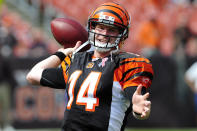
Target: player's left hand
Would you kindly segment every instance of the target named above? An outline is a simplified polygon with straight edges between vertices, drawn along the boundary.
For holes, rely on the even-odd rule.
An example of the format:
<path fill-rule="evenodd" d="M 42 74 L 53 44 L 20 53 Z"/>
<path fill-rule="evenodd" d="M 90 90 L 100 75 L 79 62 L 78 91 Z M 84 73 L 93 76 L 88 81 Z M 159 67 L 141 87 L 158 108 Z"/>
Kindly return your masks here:
<path fill-rule="evenodd" d="M 143 95 L 142 96 L 141 90 L 142 92 L 142 85 L 139 85 L 133 95 L 132 100 L 133 108 L 133 112 L 135 112 L 142 115 L 139 116 L 143 119 L 145 119 L 149 117 L 151 108 L 151 101 L 147 100 L 149 96 L 149 93 L 147 93 Z"/>

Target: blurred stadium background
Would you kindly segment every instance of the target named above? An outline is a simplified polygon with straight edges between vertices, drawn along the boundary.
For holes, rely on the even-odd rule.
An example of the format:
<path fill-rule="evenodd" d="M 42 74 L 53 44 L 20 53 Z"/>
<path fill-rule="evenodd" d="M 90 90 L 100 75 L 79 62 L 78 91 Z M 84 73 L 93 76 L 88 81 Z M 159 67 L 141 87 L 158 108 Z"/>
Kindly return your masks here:
<path fill-rule="evenodd" d="M 37 62 L 55 52 L 60 46 L 52 36 L 50 28 L 50 21 L 55 18 L 60 17 L 72 17 L 78 21 L 84 26 L 86 26 L 88 16 L 93 11 L 95 7 L 110 0 L 0 0 L 0 124 L 4 126 L 5 130 L 10 131 L 14 130 L 21 131 L 43 131 L 51 129 L 54 131 L 59 130 L 63 117 L 64 107 L 64 94 L 62 90 L 55 90 L 43 87 L 33 87 L 26 82 L 25 77 L 29 69 Z M 197 59 L 197 0 L 112 0 L 125 6 L 128 10 L 131 16 L 131 21 L 130 36 L 123 48 L 127 51 L 140 54 L 149 58 L 152 62 L 155 73 L 155 77 L 151 89 L 152 113 L 149 119 L 144 121 L 135 120 L 131 115 L 128 120 L 127 131 L 192 131 L 196 130 L 197 122 L 197 103 L 195 99 L 196 94 L 191 89 L 184 81 L 184 73 Z"/>

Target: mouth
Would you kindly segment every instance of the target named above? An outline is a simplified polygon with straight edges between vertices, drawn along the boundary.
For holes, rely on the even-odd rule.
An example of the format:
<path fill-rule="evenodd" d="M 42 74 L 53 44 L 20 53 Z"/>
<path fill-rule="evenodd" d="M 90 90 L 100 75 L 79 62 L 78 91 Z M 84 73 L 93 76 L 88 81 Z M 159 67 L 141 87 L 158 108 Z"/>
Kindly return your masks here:
<path fill-rule="evenodd" d="M 99 34 L 94 32 L 95 31 L 89 31 L 89 40 L 90 44 L 91 44 L 96 47 L 102 48 L 106 48 L 110 49 L 117 46 L 120 40 L 121 36 L 118 36 L 114 37 L 116 36 L 111 36 Z"/>

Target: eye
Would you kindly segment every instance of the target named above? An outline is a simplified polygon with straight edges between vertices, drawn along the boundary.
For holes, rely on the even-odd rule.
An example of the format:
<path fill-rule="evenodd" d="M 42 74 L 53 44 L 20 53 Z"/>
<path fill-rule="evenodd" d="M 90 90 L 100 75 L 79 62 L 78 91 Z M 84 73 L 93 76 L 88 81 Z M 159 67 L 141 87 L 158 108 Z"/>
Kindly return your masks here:
<path fill-rule="evenodd" d="M 110 28 L 109 31 L 110 32 L 120 32 L 118 30 L 114 28 Z"/>
<path fill-rule="evenodd" d="M 100 31 L 104 30 L 104 27 L 97 25 L 99 26 L 96 26 L 95 30 Z"/>
<path fill-rule="evenodd" d="M 103 26 L 99 26 L 100 29 L 103 30 L 106 28 Z"/>
<path fill-rule="evenodd" d="M 118 29 L 114 28 L 110 28 L 109 30 L 108 28 L 108 32 L 113 36 L 116 36 L 120 33 Z"/>

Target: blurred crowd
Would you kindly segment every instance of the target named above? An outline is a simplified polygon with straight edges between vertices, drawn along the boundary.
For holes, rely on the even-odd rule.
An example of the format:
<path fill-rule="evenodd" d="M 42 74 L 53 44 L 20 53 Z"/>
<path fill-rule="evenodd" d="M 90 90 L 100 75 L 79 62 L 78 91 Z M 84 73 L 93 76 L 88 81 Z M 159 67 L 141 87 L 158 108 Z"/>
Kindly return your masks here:
<path fill-rule="evenodd" d="M 48 37 L 44 31 L 41 28 L 37 27 L 33 27 L 31 23 L 26 20 L 23 19 L 19 14 L 9 10 L 7 6 L 3 5 L 1 8 L 0 15 L 0 49 L 1 55 L 7 57 L 12 56 L 21 58 L 28 57 L 39 57 L 45 55 L 47 55 L 57 49 L 58 46 L 52 38 Z"/>
<path fill-rule="evenodd" d="M 128 125 L 135 126 L 143 126 L 160 127 L 164 126 L 175 127 L 187 126 L 192 127 L 197 126 L 197 107 L 195 107 L 195 96 L 197 92 L 194 92 L 186 82 L 184 77 L 187 70 L 193 63 L 197 61 L 197 0 L 122 0 L 117 2 L 124 5 L 128 10 L 131 17 L 131 24 L 129 38 L 124 45 L 123 49 L 127 51 L 140 54 L 148 57 L 152 61 L 155 74 L 155 78 L 151 87 L 152 113 L 149 120 L 145 121 L 136 121 L 131 118 L 132 122 Z M 56 51 L 59 47 L 53 38 L 49 37 L 43 28 L 32 26 L 33 21 L 28 21 L 19 15 L 21 14 L 13 11 L 9 10 L 9 6 L 2 4 L 0 7 L 0 55 L 5 58 L 9 57 L 26 58 L 32 57 L 36 58 L 50 54 Z M 83 0 L 41 0 L 40 5 L 42 11 L 39 17 L 45 16 L 46 8 L 53 8 L 66 16 L 70 16 L 78 20 L 85 27 L 89 13 L 98 5 L 108 0 L 97 1 L 87 0 L 81 1 Z M 44 17 L 40 19 L 40 25 L 43 25 Z M 33 1 L 29 0 L 27 1 L 31 3 Z M 59 16 L 57 12 L 55 16 Z M 83 15 L 81 12 L 83 9 Z"/>

